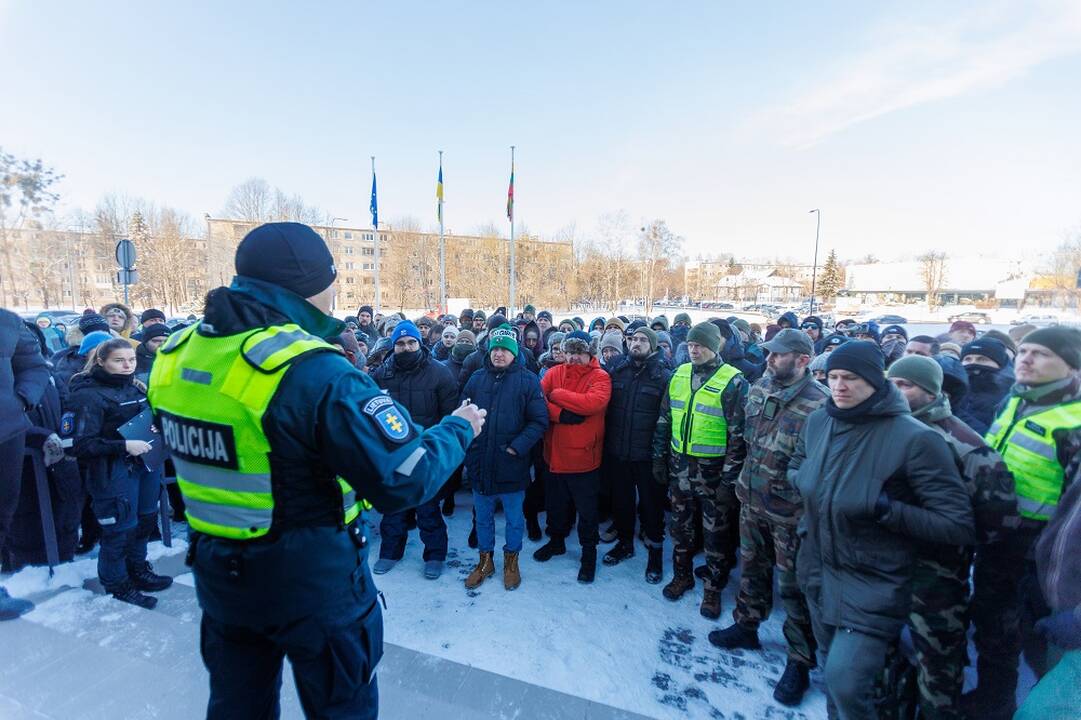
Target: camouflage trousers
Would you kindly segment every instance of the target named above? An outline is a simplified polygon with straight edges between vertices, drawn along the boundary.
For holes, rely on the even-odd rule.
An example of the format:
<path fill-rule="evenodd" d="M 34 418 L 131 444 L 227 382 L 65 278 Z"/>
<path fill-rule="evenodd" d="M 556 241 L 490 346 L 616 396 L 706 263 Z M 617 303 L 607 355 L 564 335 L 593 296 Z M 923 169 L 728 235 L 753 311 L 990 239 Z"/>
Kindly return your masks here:
<path fill-rule="evenodd" d="M 814 668 L 816 646 L 807 604 L 797 582 L 795 568 L 799 542 L 794 523 L 786 524 L 773 520 L 745 505 L 740 509 L 740 555 L 742 562 L 739 590 L 733 616 L 737 623 L 755 628 L 768 617 L 773 603 L 773 569 L 777 570 L 779 595 L 786 614 L 783 630 L 787 642 L 789 659 Z"/>
<path fill-rule="evenodd" d="M 703 547 L 705 552 L 707 572 L 704 582 L 705 589 L 720 592 L 727 583 L 729 574 L 736 564 L 739 539 L 738 513 L 740 505 L 733 485 L 716 479 L 708 481 L 698 472 L 692 474 L 688 468 L 674 475 L 669 485 L 671 510 L 670 531 L 674 546 L 674 564 L 677 570 L 681 568 L 689 570 L 695 550 L 696 513 L 700 511 L 702 518 Z"/>
<path fill-rule="evenodd" d="M 939 545 L 923 551 L 915 565 L 912 580 L 912 601 L 908 623 L 916 653 L 918 694 L 921 717 L 938 720 L 960 719 L 959 703 L 967 657 L 966 648 L 967 617 L 969 604 L 968 579 L 972 555 L 970 548 Z"/>

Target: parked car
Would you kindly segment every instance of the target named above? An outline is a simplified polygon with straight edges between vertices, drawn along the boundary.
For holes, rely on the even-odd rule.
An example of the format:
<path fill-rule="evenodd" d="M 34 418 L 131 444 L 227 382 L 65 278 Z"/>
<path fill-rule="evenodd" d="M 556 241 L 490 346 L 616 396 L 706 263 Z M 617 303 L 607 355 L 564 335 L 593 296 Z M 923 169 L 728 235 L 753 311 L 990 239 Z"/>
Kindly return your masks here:
<path fill-rule="evenodd" d="M 885 325 L 896 324 L 900 325 L 907 324 L 907 319 L 901 316 L 894 314 L 885 314 L 872 319 L 880 325 Z"/>
<path fill-rule="evenodd" d="M 965 321 L 977 324 L 988 324 L 992 321 L 989 314 L 985 312 L 971 311 L 964 312 L 949 316 L 948 321 L 952 323 L 958 321 Z"/>
<path fill-rule="evenodd" d="M 1058 316 L 1051 314 L 1029 314 L 1011 321 L 1011 325 L 1021 325 L 1025 324 L 1038 325 L 1051 325 L 1058 324 L 1060 320 Z"/>

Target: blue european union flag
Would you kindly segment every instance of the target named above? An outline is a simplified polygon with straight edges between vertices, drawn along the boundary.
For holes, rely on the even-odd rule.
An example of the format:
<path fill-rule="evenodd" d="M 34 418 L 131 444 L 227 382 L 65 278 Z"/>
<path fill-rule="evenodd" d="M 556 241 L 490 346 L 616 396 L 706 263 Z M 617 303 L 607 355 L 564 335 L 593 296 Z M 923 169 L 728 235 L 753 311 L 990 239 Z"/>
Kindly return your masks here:
<path fill-rule="evenodd" d="M 372 217 L 372 222 L 373 228 L 378 229 L 378 214 L 376 176 L 373 169 L 373 177 L 371 193 L 370 210 Z"/>

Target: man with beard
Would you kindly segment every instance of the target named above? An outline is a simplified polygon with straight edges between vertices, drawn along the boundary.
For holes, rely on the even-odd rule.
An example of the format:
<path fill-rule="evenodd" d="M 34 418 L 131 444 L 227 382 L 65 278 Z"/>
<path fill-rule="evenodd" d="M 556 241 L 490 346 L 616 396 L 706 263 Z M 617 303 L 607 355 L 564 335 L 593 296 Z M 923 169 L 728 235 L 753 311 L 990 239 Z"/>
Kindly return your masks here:
<path fill-rule="evenodd" d="M 798 705 L 809 686 L 809 671 L 815 664 L 815 642 L 807 606 L 797 582 L 794 565 L 799 546 L 797 527 L 803 509 L 798 493 L 787 481 L 787 468 L 807 416 L 825 404 L 830 392 L 807 371 L 814 353 L 810 334 L 796 329 L 784 329 L 762 347 L 769 351 L 767 374 L 752 387 L 748 395 L 744 436 L 749 451 L 735 488 L 740 502 L 740 547 L 742 570 L 733 626 L 709 634 L 710 643 L 722 648 L 760 649 L 757 628 L 768 617 L 772 603 L 773 569 L 776 565 L 781 600 L 786 612 L 784 632 L 788 647 L 788 661 L 784 673 L 776 685 L 773 698 L 785 705 Z"/>
<path fill-rule="evenodd" d="M 661 582 L 663 567 L 664 513 L 663 487 L 652 480 L 652 438 L 659 414 L 661 398 L 669 382 L 671 373 L 657 348 L 657 334 L 651 329 L 643 326 L 636 329 L 628 340 L 628 355 L 618 357 L 608 369 L 612 383 L 612 392 L 606 415 L 605 449 L 606 461 L 614 481 L 612 491 L 612 512 L 619 543 L 602 558 L 605 565 L 615 565 L 634 556 L 635 501 L 637 492 L 637 505 L 648 554 L 646 581 L 652 584 Z"/>

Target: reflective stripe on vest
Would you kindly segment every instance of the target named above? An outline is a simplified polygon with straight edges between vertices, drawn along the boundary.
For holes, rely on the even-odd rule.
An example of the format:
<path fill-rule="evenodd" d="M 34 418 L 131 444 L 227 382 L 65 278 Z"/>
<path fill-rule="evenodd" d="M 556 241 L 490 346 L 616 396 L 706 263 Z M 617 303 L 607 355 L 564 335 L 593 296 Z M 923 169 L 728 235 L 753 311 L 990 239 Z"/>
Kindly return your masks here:
<path fill-rule="evenodd" d="M 1020 515 L 1033 520 L 1047 521 L 1056 509 L 1064 484 L 1064 470 L 1058 459 L 1054 433 L 1059 430 L 1070 430 L 1081 427 L 1081 401 L 1058 405 L 1018 419 L 1021 399 L 1015 396 L 1010 398 L 1002 413 L 994 420 L 985 437 L 986 441 L 1000 453 L 1014 477 Z"/>
<path fill-rule="evenodd" d="M 335 347 L 307 333 L 294 323 L 230 336 L 212 337 L 199 335 L 194 326 L 174 336 L 160 349 L 151 374 L 150 403 L 158 417 L 177 472 L 177 482 L 185 500 L 188 523 L 194 530 L 215 536 L 241 540 L 265 536 L 271 529 L 274 505 L 269 457 L 270 447 L 263 430 L 263 417 L 291 361 L 312 351 L 338 351 Z M 361 507 L 351 486 L 338 478 L 343 498 L 343 517 L 348 524 L 358 516 Z"/>
<path fill-rule="evenodd" d="M 696 391 L 692 391 L 692 363 L 684 363 L 672 376 L 669 387 L 669 398 L 672 417 L 672 451 L 695 457 L 722 457 L 726 452 L 727 426 L 722 399 L 723 391 L 734 378 L 742 373 L 731 365 L 722 364 L 712 376 Z"/>

